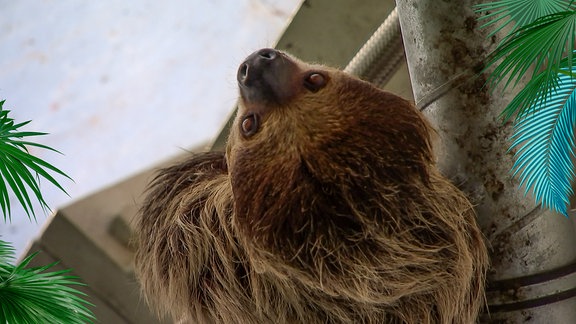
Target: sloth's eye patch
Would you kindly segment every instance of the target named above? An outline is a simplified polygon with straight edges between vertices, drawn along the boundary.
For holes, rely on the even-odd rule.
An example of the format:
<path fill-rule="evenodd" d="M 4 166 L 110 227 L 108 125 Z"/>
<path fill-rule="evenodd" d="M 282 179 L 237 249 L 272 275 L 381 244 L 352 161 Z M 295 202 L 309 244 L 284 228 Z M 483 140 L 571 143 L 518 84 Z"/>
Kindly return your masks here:
<path fill-rule="evenodd" d="M 327 78 L 323 75 L 317 72 L 311 72 L 304 80 L 304 87 L 313 92 L 316 92 L 323 88 L 327 83 Z"/>
<path fill-rule="evenodd" d="M 241 131 L 244 136 L 249 137 L 253 135 L 258 131 L 259 127 L 259 116 L 253 113 L 251 113 L 243 117 L 240 125 Z"/>

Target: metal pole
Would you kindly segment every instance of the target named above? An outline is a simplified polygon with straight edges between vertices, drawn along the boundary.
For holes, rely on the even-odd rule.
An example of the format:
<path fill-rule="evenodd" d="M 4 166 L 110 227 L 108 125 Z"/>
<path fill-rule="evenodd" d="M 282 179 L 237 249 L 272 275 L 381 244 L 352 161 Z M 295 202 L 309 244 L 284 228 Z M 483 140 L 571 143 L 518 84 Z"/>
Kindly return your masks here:
<path fill-rule="evenodd" d="M 477 207 L 478 220 L 491 247 L 492 268 L 489 274 L 488 310 L 482 317 L 481 322 L 576 323 L 576 232 L 569 218 L 541 209 L 519 189 L 517 180 L 511 177 L 512 153 L 508 151 L 508 138 L 512 130 L 510 124 L 503 125 L 498 115 L 515 94 L 511 91 L 503 93 L 496 89 L 492 92 L 484 86 L 485 75 L 478 75 L 484 58 L 500 39 L 502 35 L 489 39 L 476 26 L 476 17 L 471 8 L 474 1 L 396 0 L 408 65 L 416 102 L 433 123 L 439 134 L 437 149 L 440 167 L 469 193 Z"/>
<path fill-rule="evenodd" d="M 382 87 L 390 80 L 399 67 L 404 58 L 404 50 L 402 42 L 400 26 L 396 9 L 395 7 L 385 20 L 351 60 L 344 70 L 346 72 L 355 75 L 376 85 Z"/>

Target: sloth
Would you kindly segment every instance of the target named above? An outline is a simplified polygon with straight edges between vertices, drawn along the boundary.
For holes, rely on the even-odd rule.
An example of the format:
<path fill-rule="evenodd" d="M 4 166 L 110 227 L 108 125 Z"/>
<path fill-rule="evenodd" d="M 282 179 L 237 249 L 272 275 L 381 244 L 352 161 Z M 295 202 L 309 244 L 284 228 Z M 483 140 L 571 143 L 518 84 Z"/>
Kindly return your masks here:
<path fill-rule="evenodd" d="M 168 315 L 180 322 L 213 323 L 474 323 L 484 303 L 484 288 L 488 259 L 486 246 L 470 202 L 436 167 L 431 142 L 434 132 L 422 115 L 410 102 L 336 69 L 302 62 L 286 53 L 269 48 L 252 53 L 240 66 L 237 75 L 240 95 L 236 117 L 231 129 L 225 152 L 194 153 L 184 161 L 160 171 L 149 187 L 136 226 L 135 270 L 147 302 L 160 314 Z"/>

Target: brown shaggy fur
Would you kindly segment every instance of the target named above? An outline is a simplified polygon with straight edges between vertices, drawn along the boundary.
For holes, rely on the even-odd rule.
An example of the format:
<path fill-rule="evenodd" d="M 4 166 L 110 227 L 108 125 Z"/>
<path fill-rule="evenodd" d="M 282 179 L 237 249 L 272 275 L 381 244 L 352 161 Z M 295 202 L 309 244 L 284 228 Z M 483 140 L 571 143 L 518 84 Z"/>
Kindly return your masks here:
<path fill-rule="evenodd" d="M 163 170 L 152 183 L 138 222 L 136 270 L 147 299 L 159 313 L 171 314 L 175 319 L 199 323 L 473 323 L 484 301 L 484 280 L 489 257 L 471 205 L 464 195 L 439 173 L 434 163 L 430 140 L 431 129 L 420 113 L 409 102 L 337 70 L 301 62 L 284 54 L 279 55 L 295 67 L 290 80 L 300 80 L 314 70 L 325 78 L 326 84 L 318 91 L 309 91 L 297 81 L 285 85 L 290 91 L 282 100 L 252 101 L 242 97 L 226 151 L 195 154 L 185 162 Z M 250 111 L 259 113 L 259 129 L 253 136 L 241 134 L 242 120 Z"/>

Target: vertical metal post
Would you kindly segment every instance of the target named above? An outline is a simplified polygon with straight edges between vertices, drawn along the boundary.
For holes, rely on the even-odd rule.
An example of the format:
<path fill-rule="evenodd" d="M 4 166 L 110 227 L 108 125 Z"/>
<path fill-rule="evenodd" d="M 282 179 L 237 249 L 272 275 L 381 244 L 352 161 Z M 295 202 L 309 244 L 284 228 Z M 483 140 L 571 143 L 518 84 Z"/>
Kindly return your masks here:
<path fill-rule="evenodd" d="M 477 28 L 475 15 L 472 10 L 473 1 L 396 0 L 408 65 L 416 102 L 433 123 L 440 134 L 437 149 L 440 168 L 469 193 L 477 207 L 478 219 L 491 249 L 492 266 L 487 294 L 488 310 L 482 317 L 481 322 L 524 323 L 576 323 L 576 232 L 569 218 L 541 209 L 519 189 L 517 180 L 511 177 L 512 152 L 508 152 L 508 138 L 512 131 L 510 123 L 503 125 L 499 114 L 516 93 L 509 91 L 503 93 L 497 89 L 493 92 L 485 86 L 485 75 L 479 74 L 483 67 L 483 59 L 499 40 L 499 36 L 489 38 Z"/>

